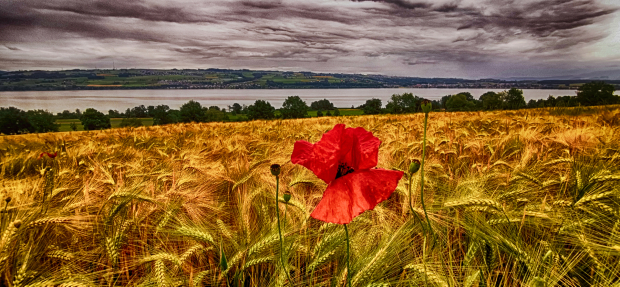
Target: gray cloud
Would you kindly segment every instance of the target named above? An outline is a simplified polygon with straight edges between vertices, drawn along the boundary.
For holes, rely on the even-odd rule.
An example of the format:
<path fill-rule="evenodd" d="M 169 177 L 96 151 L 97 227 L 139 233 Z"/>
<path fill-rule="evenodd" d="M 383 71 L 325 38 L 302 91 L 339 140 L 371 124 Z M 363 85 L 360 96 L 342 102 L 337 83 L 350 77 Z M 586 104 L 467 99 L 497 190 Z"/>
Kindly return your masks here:
<path fill-rule="evenodd" d="M 7 45 L 4 45 L 4 47 L 10 50 L 15 51 L 20 51 L 22 50 L 16 47 L 12 47 Z"/>
<path fill-rule="evenodd" d="M 370 1 L 375 2 L 386 3 L 392 5 L 397 8 L 411 9 L 428 8 L 432 6 L 432 4 L 426 2 L 418 1 L 396 0 L 357 0 L 354 2 L 361 2 Z"/>
<path fill-rule="evenodd" d="M 0 1 L 0 43 L 7 49 L 0 49 L 0 69 L 91 67 L 112 58 L 120 65 L 158 68 L 189 67 L 255 68 L 312 70 L 326 72 L 367 72 L 419 76 L 471 77 L 514 76 L 519 69 L 506 69 L 511 65 L 527 70 L 527 65 L 537 65 L 536 72 L 542 76 L 580 69 L 596 69 L 597 65 L 620 61 L 620 53 L 612 50 L 613 37 L 619 37 L 617 29 L 609 25 L 620 22 L 618 8 L 600 0 L 532 0 L 528 1 L 418 0 L 378 0 L 301 2 L 289 0 L 233 1 L 216 0 L 207 2 L 195 0 L 155 1 L 87 1 L 69 0 L 47 1 Z"/>

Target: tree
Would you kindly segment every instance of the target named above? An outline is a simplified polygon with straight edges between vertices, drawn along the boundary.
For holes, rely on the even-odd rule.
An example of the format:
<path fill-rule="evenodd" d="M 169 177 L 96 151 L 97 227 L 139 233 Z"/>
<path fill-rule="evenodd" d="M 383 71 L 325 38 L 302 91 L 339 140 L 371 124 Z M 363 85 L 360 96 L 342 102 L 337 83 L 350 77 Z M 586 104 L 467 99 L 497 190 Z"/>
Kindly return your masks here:
<path fill-rule="evenodd" d="M 27 112 L 28 120 L 32 127 L 32 131 L 39 133 L 51 132 L 55 132 L 59 131 L 60 124 L 55 124 L 55 118 L 53 114 L 47 111 L 41 110 L 32 110 Z"/>
<path fill-rule="evenodd" d="M 489 91 L 480 96 L 479 100 L 483 103 L 482 104 L 483 109 L 488 110 L 493 110 L 501 108 L 502 104 L 500 97 L 500 95 L 492 91 Z"/>
<path fill-rule="evenodd" d="M 92 108 L 87 108 L 82 114 L 80 120 L 85 130 L 98 130 L 107 128 L 111 128 L 110 118 L 97 110 Z"/>
<path fill-rule="evenodd" d="M 172 123 L 176 123 L 172 117 L 169 112 L 170 110 L 168 106 L 166 105 L 158 105 L 153 109 L 152 113 L 153 121 L 153 125 L 163 125 Z"/>
<path fill-rule="evenodd" d="M 247 115 L 249 120 L 262 119 L 271 119 L 275 118 L 275 109 L 269 102 L 262 100 L 256 100 L 255 103 L 247 107 Z"/>
<path fill-rule="evenodd" d="M 467 96 L 464 94 L 458 94 L 452 96 L 448 99 L 446 103 L 446 107 L 448 111 L 470 111 L 474 109 L 475 108 L 475 104 L 471 101 L 467 101 Z"/>
<path fill-rule="evenodd" d="M 500 92 L 500 98 L 502 101 L 504 108 L 509 109 L 515 109 L 524 108 L 526 105 L 522 90 L 515 88 L 511 88 L 510 90 L 506 91 Z"/>
<path fill-rule="evenodd" d="M 449 100 L 452 95 L 445 95 L 447 96 L 443 96 L 440 101 L 441 105 L 442 108 L 446 110 L 447 110 L 447 106 L 446 105 L 448 100 L 448 98 Z"/>
<path fill-rule="evenodd" d="M 235 102 L 229 110 L 233 111 L 232 112 L 237 114 L 242 113 L 242 106 L 240 104 L 236 103 Z"/>
<path fill-rule="evenodd" d="M 458 93 L 463 95 L 465 96 L 467 101 L 473 101 L 475 100 L 472 94 L 468 92 L 460 92 L 462 93 Z"/>
<path fill-rule="evenodd" d="M 404 109 L 402 101 L 402 96 L 398 94 L 393 94 L 391 97 L 390 101 L 386 104 L 386 109 L 389 113 L 396 114 L 403 113 Z"/>
<path fill-rule="evenodd" d="M 415 96 L 411 93 L 405 93 L 401 95 L 397 94 L 393 94 L 390 101 L 386 105 L 386 110 L 391 113 L 395 114 L 402 113 L 411 113 L 416 112 L 420 102 L 421 102 L 421 98 Z"/>
<path fill-rule="evenodd" d="M 331 112 L 328 110 L 327 111 L 325 115 L 328 116 L 332 116 Z"/>
<path fill-rule="evenodd" d="M 77 124 L 75 122 L 71 122 L 69 126 L 72 131 L 77 131 Z"/>
<path fill-rule="evenodd" d="M 318 110 L 317 113 L 317 117 L 322 117 L 323 115 L 322 111 L 320 110 Z"/>
<path fill-rule="evenodd" d="M 111 110 L 111 108 L 108 112 L 108 116 L 111 118 L 117 118 L 121 117 L 121 113 L 120 113 L 116 110 Z"/>
<path fill-rule="evenodd" d="M 176 123 L 181 122 L 181 115 L 179 110 L 174 110 L 172 109 L 168 111 L 168 116 L 169 114 L 172 123 Z"/>
<path fill-rule="evenodd" d="M 200 103 L 192 100 L 187 103 L 183 104 L 180 108 L 180 112 L 181 122 L 187 123 L 192 122 L 203 122 L 205 119 L 204 112 Z"/>
<path fill-rule="evenodd" d="M 283 119 L 299 118 L 303 118 L 307 116 L 308 108 L 307 104 L 298 96 L 289 96 L 284 102 L 282 107 L 280 110 Z"/>
<path fill-rule="evenodd" d="M 334 105 L 329 100 L 325 99 L 317 101 L 311 103 L 310 108 L 313 110 L 330 110 L 334 109 Z"/>
<path fill-rule="evenodd" d="M 61 113 L 57 113 L 56 117 L 60 119 L 76 119 L 80 117 L 75 113 L 73 113 L 68 110 L 65 110 Z"/>
<path fill-rule="evenodd" d="M 129 114 L 126 113 L 126 117 L 139 118 L 144 118 L 149 116 L 148 114 L 148 110 L 144 105 L 140 105 L 133 108 L 129 111 Z"/>
<path fill-rule="evenodd" d="M 598 105 L 613 104 L 618 103 L 618 96 L 614 96 L 615 87 L 602 81 L 592 81 L 594 82 L 587 83 L 583 85 L 578 88 L 577 97 L 578 101 L 583 105 L 589 106 L 592 105 Z"/>
<path fill-rule="evenodd" d="M 367 100 L 365 104 L 362 107 L 364 114 L 380 114 L 381 112 L 382 103 L 380 99 L 372 98 L 374 99 Z"/>
<path fill-rule="evenodd" d="M 402 96 L 403 112 L 408 113 L 412 113 L 417 112 L 423 99 L 410 93 L 404 93 Z"/>
<path fill-rule="evenodd" d="M 26 112 L 17 108 L 13 107 L 6 108 L 2 107 L 0 109 L 0 133 L 7 135 L 14 134 L 18 134 L 32 132 L 33 128 L 28 119 Z"/>
<path fill-rule="evenodd" d="M 222 111 L 218 108 L 220 107 L 212 106 L 207 109 L 204 112 L 205 117 L 205 121 L 209 122 L 218 121 L 225 121 L 229 120 L 229 119 L 225 112 Z"/>
<path fill-rule="evenodd" d="M 340 116 L 340 112 L 339 109 L 335 108 L 333 114 L 333 116 Z"/>

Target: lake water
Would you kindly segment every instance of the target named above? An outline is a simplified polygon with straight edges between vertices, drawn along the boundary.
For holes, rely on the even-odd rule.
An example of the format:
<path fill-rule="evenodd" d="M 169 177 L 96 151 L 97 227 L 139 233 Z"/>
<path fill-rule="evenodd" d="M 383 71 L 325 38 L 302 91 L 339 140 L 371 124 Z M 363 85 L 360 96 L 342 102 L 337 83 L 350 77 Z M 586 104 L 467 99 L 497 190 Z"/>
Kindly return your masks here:
<path fill-rule="evenodd" d="M 165 104 L 173 109 L 177 109 L 183 104 L 191 100 L 199 101 L 203 106 L 217 106 L 224 108 L 235 103 L 248 105 L 252 104 L 258 99 L 265 100 L 271 103 L 274 107 L 279 108 L 287 97 L 296 95 L 301 97 L 309 106 L 311 102 L 323 99 L 328 99 L 337 107 L 343 108 L 362 105 L 367 100 L 373 98 L 380 98 L 385 107 L 392 94 L 412 93 L 417 96 L 433 100 L 439 99 L 443 96 L 465 92 L 469 92 L 476 98 L 488 91 L 500 92 L 502 89 L 412 89 L 403 88 L 399 89 L 276 89 L 272 90 L 262 89 L 223 89 L 219 90 L 215 89 L 195 90 L 185 89 L 149 90 L 88 90 L 66 91 L 42 91 L 0 92 L 0 107 L 14 106 L 23 110 L 45 109 L 55 113 L 65 110 L 73 111 L 78 108 L 83 111 L 87 108 L 94 108 L 105 113 L 111 109 L 121 111 L 140 105 L 153 106 Z M 575 90 L 555 90 L 523 89 L 526 102 L 532 99 L 545 99 L 550 95 L 556 96 L 575 95 Z"/>

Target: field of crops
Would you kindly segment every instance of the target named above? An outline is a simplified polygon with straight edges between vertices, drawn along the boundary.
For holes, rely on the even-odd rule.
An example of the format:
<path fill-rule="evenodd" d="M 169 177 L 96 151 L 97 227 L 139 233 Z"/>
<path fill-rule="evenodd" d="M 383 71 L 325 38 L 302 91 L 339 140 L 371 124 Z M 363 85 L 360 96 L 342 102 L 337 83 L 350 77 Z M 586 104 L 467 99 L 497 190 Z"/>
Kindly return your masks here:
<path fill-rule="evenodd" d="M 0 282 L 1 286 L 344 286 L 348 273 L 354 286 L 620 286 L 620 106 L 602 108 L 551 110 L 547 109 L 465 113 L 430 113 L 426 149 L 424 202 L 432 228 L 426 227 L 420 192 L 420 171 L 410 177 L 406 172 L 411 161 L 422 157 L 423 114 L 337 117 L 231 123 L 184 124 L 98 131 L 5 136 L 0 138 L 1 185 L 2 209 L 0 228 Z M 350 240 L 350 271 L 346 267 L 345 231 L 342 225 L 325 223 L 309 217 L 327 185 L 308 169 L 290 162 L 294 144 L 298 139 L 315 143 L 338 123 L 365 128 L 381 140 L 378 167 L 406 171 L 394 193 L 385 202 L 355 218 L 347 227 Z M 270 164 L 282 164 L 279 194 L 291 193 L 290 202 L 276 201 L 276 179 L 270 172 Z M 275 209 L 279 209 L 284 245 L 280 246 Z M 39 157 L 42 152 L 59 152 L 55 158 Z"/>

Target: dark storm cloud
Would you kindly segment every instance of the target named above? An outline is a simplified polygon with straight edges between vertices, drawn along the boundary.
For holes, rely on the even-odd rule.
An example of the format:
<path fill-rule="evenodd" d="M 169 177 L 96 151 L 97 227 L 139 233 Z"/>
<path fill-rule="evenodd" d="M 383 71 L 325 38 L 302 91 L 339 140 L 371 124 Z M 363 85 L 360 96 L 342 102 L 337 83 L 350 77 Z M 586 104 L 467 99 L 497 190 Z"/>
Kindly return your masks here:
<path fill-rule="evenodd" d="M 412 9 L 425 8 L 429 8 L 432 4 L 419 1 L 394 0 L 356 0 L 353 2 L 363 2 L 368 1 L 386 3 L 392 5 L 393 5 L 399 8 Z"/>
<path fill-rule="evenodd" d="M 481 28 L 487 30 L 491 30 L 495 28 L 510 29 L 522 29 L 527 32 L 540 37 L 545 37 L 559 30 L 569 30 L 593 24 L 599 17 L 616 12 L 616 8 L 600 7 L 595 0 L 551 0 L 547 1 L 535 2 L 516 7 L 511 5 L 503 6 L 499 6 L 497 11 L 489 15 L 485 15 L 481 12 L 465 15 L 462 24 L 457 29 L 466 29 Z"/>
<path fill-rule="evenodd" d="M 9 45 L 4 45 L 4 47 L 10 50 L 15 51 L 20 51 L 21 49 L 15 47 L 7 46 Z"/>
<path fill-rule="evenodd" d="M 525 57 L 532 63 L 561 62 L 566 58 L 586 57 L 593 51 L 603 52 L 608 56 L 607 62 L 620 60 L 620 54 L 608 49 L 610 38 L 618 31 L 604 27 L 618 18 L 618 5 L 611 7 L 612 0 L 515 0 L 485 1 L 463 0 L 363 0 L 348 1 L 324 0 L 314 1 L 268 0 L 211 1 L 189 0 L 167 1 L 162 0 L 142 1 L 99 0 L 87 1 L 70 0 L 40 1 L 30 0 L 14 1 L 0 0 L 0 44 L 7 49 L 0 49 L 0 69 L 55 68 L 59 66 L 91 66 L 114 57 L 117 62 L 156 68 L 178 67 L 287 68 L 341 72 L 367 72 L 408 74 L 412 71 L 429 74 L 453 71 L 460 76 L 487 76 L 468 74 L 474 65 L 489 67 L 489 74 L 498 74 L 496 67 L 511 63 L 522 64 Z M 549 72 L 559 67 L 550 65 Z"/>
<path fill-rule="evenodd" d="M 153 4 L 140 0 L 125 1 L 121 0 L 106 0 L 84 1 L 67 0 L 55 1 L 39 1 L 25 0 L 23 1 L 11 1 L 11 7 L 6 12 L 15 11 L 14 16 L 21 14 L 23 20 L 30 22 L 33 16 L 43 16 L 47 14 L 45 10 L 61 12 L 69 12 L 79 15 L 99 17 L 113 17 L 134 18 L 149 21 L 159 21 L 183 23 L 201 22 L 209 19 L 198 19 L 186 9 L 181 7 L 168 7 L 161 5 Z M 20 19 L 11 18 L 19 22 Z"/>
<path fill-rule="evenodd" d="M 358 19 L 350 14 L 351 11 L 342 10 L 332 6 L 325 7 L 314 5 L 310 2 L 305 3 L 301 1 L 284 3 L 281 1 L 243 1 L 239 2 L 232 2 L 229 6 L 233 15 L 255 19 L 308 19 L 324 21 L 330 21 L 348 24 L 352 24 L 359 23 L 361 19 Z"/>

